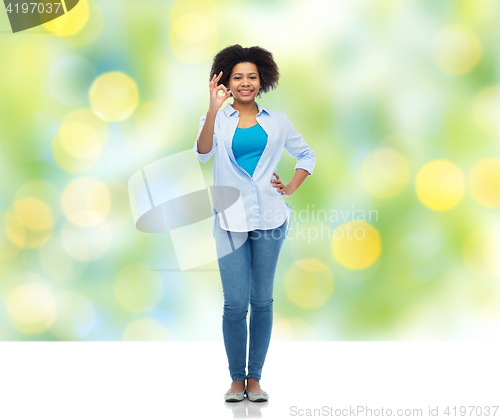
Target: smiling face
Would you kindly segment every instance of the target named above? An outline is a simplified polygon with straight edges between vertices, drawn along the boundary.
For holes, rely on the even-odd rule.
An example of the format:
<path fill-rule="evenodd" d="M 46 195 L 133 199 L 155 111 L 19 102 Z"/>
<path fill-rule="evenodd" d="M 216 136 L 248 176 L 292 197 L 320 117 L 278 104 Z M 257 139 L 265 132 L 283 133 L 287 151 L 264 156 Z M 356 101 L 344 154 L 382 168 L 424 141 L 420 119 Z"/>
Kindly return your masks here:
<path fill-rule="evenodd" d="M 235 101 L 245 103 L 249 103 L 253 101 L 258 93 L 261 86 L 260 78 L 257 67 L 254 63 L 244 62 L 243 63 L 239 63 L 233 67 L 229 81 L 229 87 Z"/>

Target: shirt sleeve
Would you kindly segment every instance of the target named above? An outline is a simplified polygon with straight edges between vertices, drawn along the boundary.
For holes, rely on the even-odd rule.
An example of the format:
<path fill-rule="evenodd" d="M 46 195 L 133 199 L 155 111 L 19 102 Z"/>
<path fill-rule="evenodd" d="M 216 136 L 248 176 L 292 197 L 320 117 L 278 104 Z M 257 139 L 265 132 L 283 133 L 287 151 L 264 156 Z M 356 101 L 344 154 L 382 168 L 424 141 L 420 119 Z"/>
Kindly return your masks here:
<path fill-rule="evenodd" d="M 215 149 L 217 145 L 217 141 L 216 136 L 214 131 L 213 139 L 212 148 L 208 153 L 201 154 L 203 153 L 199 153 L 198 148 L 198 141 L 205 122 L 207 113 L 206 113 L 201 117 L 200 121 L 199 130 L 196 141 L 195 141 L 193 149 L 196 155 L 201 162 L 208 162 L 212 156 L 215 152 Z"/>
<path fill-rule="evenodd" d="M 308 177 L 312 175 L 316 160 L 315 153 L 305 141 L 299 133 L 298 134 L 286 116 L 285 117 L 286 128 L 285 126 L 286 135 L 285 148 L 291 156 L 297 159 L 297 163 L 295 167 L 295 170 L 299 168 L 303 169 L 309 172 Z"/>

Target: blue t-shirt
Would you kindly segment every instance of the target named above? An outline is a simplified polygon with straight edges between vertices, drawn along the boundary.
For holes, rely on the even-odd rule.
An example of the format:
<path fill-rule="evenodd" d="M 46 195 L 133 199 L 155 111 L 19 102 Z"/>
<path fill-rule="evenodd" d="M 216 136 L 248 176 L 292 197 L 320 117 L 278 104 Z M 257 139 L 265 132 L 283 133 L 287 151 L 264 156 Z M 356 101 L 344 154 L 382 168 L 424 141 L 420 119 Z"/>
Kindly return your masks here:
<path fill-rule="evenodd" d="M 241 128 L 237 127 L 232 142 L 232 148 L 234 156 L 238 165 L 244 169 L 252 177 L 261 156 L 267 144 L 268 140 L 267 134 L 261 126 L 258 123 L 253 126 L 248 128 Z"/>

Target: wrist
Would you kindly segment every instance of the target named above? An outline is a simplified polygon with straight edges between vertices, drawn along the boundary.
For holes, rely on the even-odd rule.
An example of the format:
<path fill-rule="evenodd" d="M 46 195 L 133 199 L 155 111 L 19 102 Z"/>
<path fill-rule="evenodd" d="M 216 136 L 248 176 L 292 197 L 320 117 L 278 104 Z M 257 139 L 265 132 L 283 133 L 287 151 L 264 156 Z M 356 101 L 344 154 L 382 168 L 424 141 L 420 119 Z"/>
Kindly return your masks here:
<path fill-rule="evenodd" d="M 215 117 L 218 111 L 217 109 L 213 109 L 209 108 L 209 110 L 207 112 L 207 116 L 210 117 Z"/>

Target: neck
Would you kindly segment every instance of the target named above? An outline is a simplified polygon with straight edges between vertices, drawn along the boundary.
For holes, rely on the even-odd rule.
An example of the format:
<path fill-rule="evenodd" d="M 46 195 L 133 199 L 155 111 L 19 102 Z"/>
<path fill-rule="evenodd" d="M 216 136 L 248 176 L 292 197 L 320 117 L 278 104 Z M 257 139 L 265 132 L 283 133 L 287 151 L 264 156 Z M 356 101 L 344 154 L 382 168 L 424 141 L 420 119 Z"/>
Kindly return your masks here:
<path fill-rule="evenodd" d="M 252 102 L 246 103 L 242 103 L 235 100 L 234 99 L 232 106 L 233 108 L 239 112 L 240 116 L 243 114 L 244 115 L 254 115 L 256 111 L 258 114 L 259 110 L 258 107 L 254 99 Z"/>

